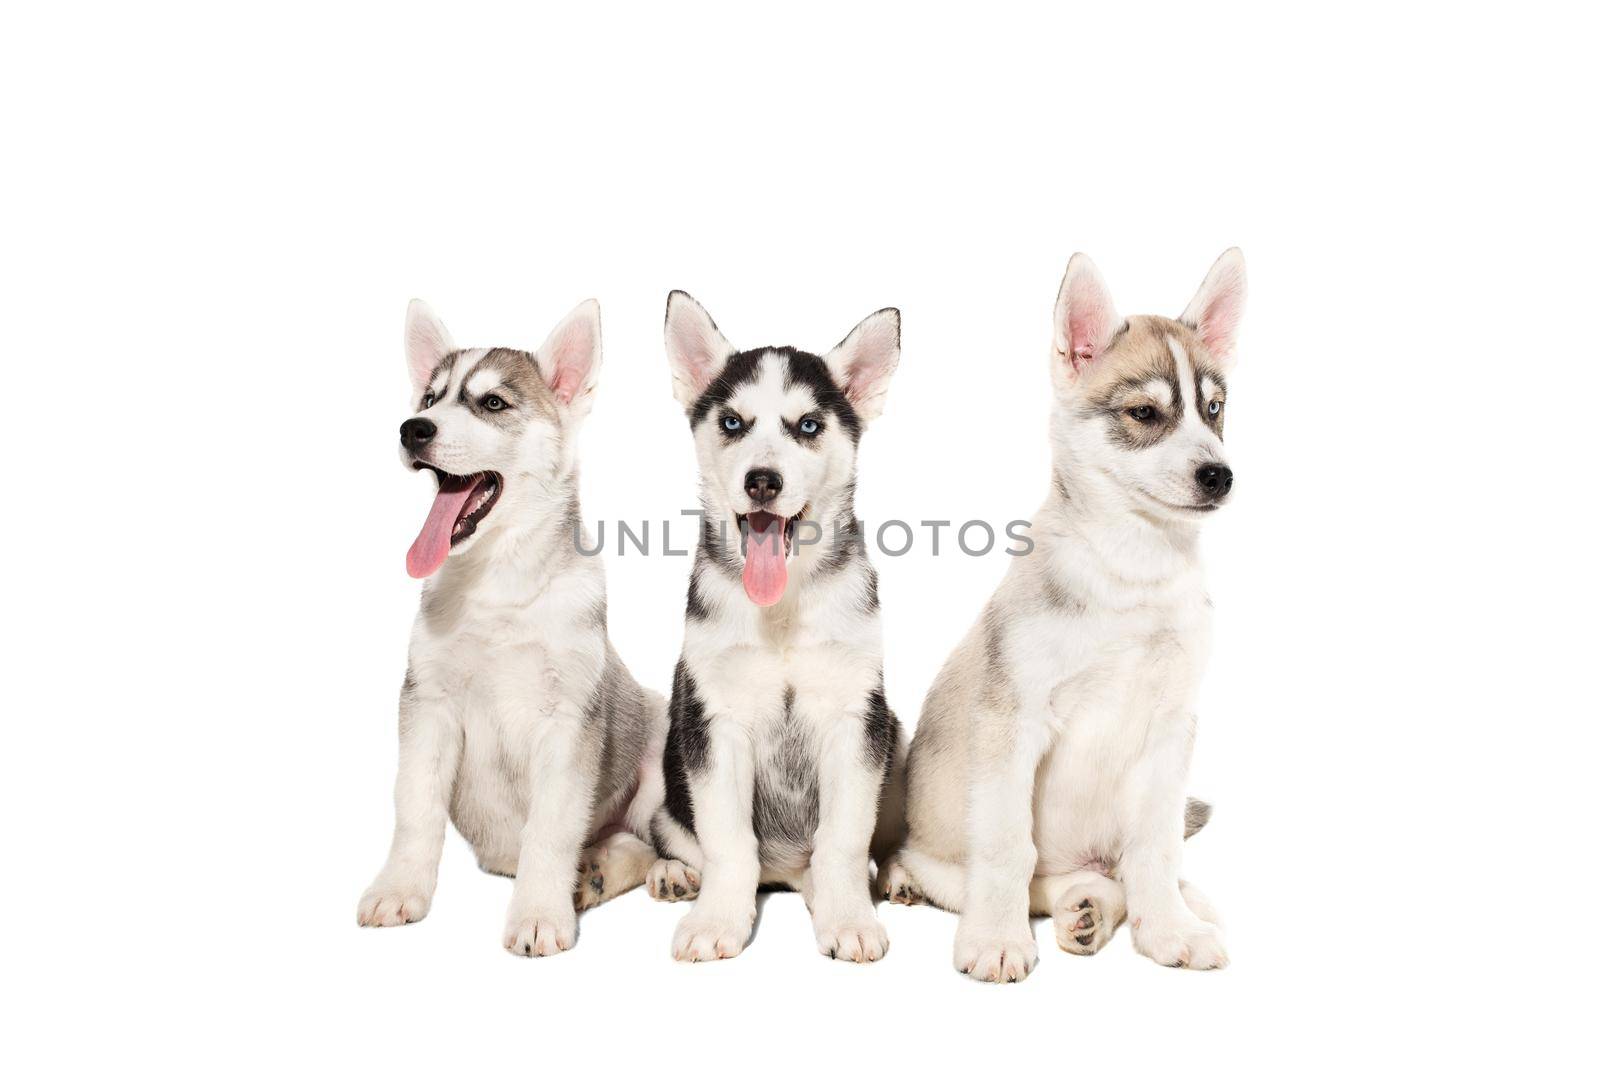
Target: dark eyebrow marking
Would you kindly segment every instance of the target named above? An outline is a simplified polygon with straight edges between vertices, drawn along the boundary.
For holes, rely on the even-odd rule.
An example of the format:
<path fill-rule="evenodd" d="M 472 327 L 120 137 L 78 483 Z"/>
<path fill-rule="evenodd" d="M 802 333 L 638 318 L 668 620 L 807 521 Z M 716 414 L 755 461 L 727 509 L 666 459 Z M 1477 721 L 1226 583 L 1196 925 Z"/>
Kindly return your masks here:
<path fill-rule="evenodd" d="M 1171 391 L 1171 400 L 1169 406 L 1174 405 L 1181 406 L 1181 393 L 1175 377 L 1156 373 L 1123 377 L 1103 392 L 1108 404 L 1112 398 L 1124 391 L 1145 391 L 1151 383 L 1160 381 L 1167 385 Z"/>
<path fill-rule="evenodd" d="M 735 391 L 755 377 L 759 369 L 761 357 L 766 350 L 757 349 L 737 353 L 729 357 L 718 376 L 710 383 L 695 402 L 689 413 L 691 426 L 697 426 L 710 412 L 714 407 L 726 406 Z"/>
<path fill-rule="evenodd" d="M 808 412 L 796 420 L 790 420 L 786 418 L 779 418 L 784 433 L 802 446 L 815 449 L 820 447 L 820 443 L 828 425 L 823 412 L 817 412 Z M 816 434 L 809 435 L 802 433 L 799 429 L 799 423 L 810 419 L 818 423 L 819 428 Z"/>

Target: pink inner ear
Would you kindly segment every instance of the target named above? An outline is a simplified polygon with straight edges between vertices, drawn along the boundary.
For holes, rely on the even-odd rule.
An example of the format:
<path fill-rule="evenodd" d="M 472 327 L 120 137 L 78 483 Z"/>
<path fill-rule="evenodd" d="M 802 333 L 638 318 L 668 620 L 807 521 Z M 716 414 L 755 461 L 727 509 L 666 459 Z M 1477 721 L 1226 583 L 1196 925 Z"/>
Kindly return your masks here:
<path fill-rule="evenodd" d="M 553 356 L 553 365 L 548 383 L 549 387 L 560 402 L 569 406 L 582 389 L 592 365 L 593 342 L 586 324 L 573 325 L 569 332 L 557 342 Z"/>
<path fill-rule="evenodd" d="M 883 375 L 883 359 L 860 357 L 851 363 L 847 371 L 846 395 L 853 405 L 859 406 L 872 394 Z"/>
<path fill-rule="evenodd" d="M 1202 339 L 1217 358 L 1224 358 L 1231 354 L 1242 313 L 1242 302 L 1237 291 L 1230 288 L 1218 293 L 1205 308 L 1198 329 Z"/>
<path fill-rule="evenodd" d="M 1099 339 L 1109 332 L 1112 310 L 1109 303 L 1095 287 L 1077 290 L 1070 294 L 1067 320 L 1068 350 L 1074 364 L 1092 359 L 1097 353 L 1096 345 Z"/>
<path fill-rule="evenodd" d="M 550 387 L 561 403 L 569 405 L 583 385 L 584 373 L 571 365 L 559 364 Z"/>
<path fill-rule="evenodd" d="M 709 385 L 714 375 L 715 364 L 708 336 L 685 316 L 674 319 L 672 324 L 673 338 L 673 351 L 678 354 L 680 364 L 687 373 L 698 391 Z"/>

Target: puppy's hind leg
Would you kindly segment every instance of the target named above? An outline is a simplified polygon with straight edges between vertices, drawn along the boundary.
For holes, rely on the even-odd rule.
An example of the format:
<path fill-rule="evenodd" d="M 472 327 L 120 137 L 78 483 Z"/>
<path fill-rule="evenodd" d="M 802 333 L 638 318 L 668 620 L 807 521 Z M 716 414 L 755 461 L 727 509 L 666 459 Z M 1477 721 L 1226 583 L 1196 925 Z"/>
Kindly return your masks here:
<path fill-rule="evenodd" d="M 1080 955 L 1093 955 L 1107 943 L 1126 917 L 1126 898 L 1121 884 L 1098 871 L 1084 870 L 1068 874 L 1035 877 L 1030 887 L 1030 910 L 1035 914 L 1048 914 L 1053 917 L 1058 945 L 1065 951 Z"/>
<path fill-rule="evenodd" d="M 1221 928 L 1223 924 L 1216 908 L 1198 888 L 1191 883 L 1179 880 L 1179 889 L 1184 901 L 1197 918 L 1215 925 Z"/>
<path fill-rule="evenodd" d="M 620 895 L 642 884 L 656 857 L 654 850 L 644 841 L 628 831 L 618 830 L 585 850 L 579 858 L 578 884 L 574 894 L 574 907 L 581 912 Z"/>
<path fill-rule="evenodd" d="M 656 813 L 651 825 L 651 839 L 655 842 L 658 855 L 646 875 L 646 890 L 653 899 L 666 902 L 691 901 L 697 897 L 701 886 L 701 869 L 704 864 L 704 855 L 695 838 L 684 830 L 664 809 Z"/>
<path fill-rule="evenodd" d="M 878 888 L 883 899 L 902 904 L 913 905 L 926 902 L 945 910 L 960 912 L 964 897 L 966 875 L 964 866 L 935 857 L 908 845 L 886 861 L 879 871 Z"/>

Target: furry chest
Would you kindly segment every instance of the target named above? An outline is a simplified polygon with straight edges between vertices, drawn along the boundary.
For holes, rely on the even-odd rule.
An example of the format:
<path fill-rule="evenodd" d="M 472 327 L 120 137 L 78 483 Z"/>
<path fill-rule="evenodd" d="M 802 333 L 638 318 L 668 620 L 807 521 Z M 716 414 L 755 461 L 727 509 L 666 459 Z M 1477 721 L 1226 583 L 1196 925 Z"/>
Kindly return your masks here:
<path fill-rule="evenodd" d="M 1069 870 L 1092 863 L 1114 863 L 1126 831 L 1120 809 L 1128 785 L 1144 775 L 1152 753 L 1191 733 L 1193 695 L 1203 654 L 1204 635 L 1162 631 L 1143 639 L 1109 648 L 1087 669 L 1056 689 L 1052 705 L 1055 740 L 1039 770 L 1035 790 L 1035 838 L 1042 870 Z"/>

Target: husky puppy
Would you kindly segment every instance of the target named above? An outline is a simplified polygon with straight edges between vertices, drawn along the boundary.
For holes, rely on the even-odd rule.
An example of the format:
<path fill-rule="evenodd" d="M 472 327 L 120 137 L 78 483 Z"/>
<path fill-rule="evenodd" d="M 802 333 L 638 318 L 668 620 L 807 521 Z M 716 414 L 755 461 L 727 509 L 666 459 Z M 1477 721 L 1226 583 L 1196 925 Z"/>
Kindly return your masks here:
<path fill-rule="evenodd" d="M 899 355 L 899 312 L 889 307 L 870 315 L 825 357 L 784 347 L 734 351 L 704 309 L 683 291 L 669 295 L 665 327 L 675 398 L 687 411 L 701 471 L 702 529 L 687 596 L 684 648 L 674 678 L 665 762 L 666 804 L 653 823 L 658 860 L 646 885 L 659 900 L 698 898 L 676 929 L 672 952 L 678 960 L 700 961 L 736 956 L 751 936 L 758 885 L 798 888 L 812 913 L 818 948 L 831 957 L 859 962 L 875 961 L 887 951 L 887 938 L 873 911 L 869 861 L 876 831 L 894 837 L 897 818 L 877 819 L 900 747 L 898 723 L 885 703 L 876 574 L 865 554 L 853 503 L 857 447 L 863 426 L 878 414 Z"/>
<path fill-rule="evenodd" d="M 502 942 L 514 954 L 544 956 L 569 949 L 575 940 L 576 912 L 639 885 L 656 856 L 643 839 L 663 795 L 660 765 L 666 730 L 665 700 L 639 687 L 607 639 L 604 575 L 600 559 L 579 552 L 576 433 L 591 404 L 600 362 L 600 312 L 594 300 L 575 308 L 534 354 L 507 348 L 457 348 L 428 307 L 415 300 L 409 308 L 405 339 L 416 413 L 400 426 L 400 458 L 408 469 L 427 470 L 438 483 L 438 495 L 407 557 L 408 574 L 425 580 L 399 704 L 400 742 L 395 829 L 389 859 L 357 906 L 360 925 L 392 927 L 425 917 L 435 888 L 447 813 L 488 872 L 516 877 Z"/>
<path fill-rule="evenodd" d="M 953 955 L 957 969 L 985 981 L 1015 981 L 1029 974 L 1038 957 L 1028 915 L 1051 914 L 1062 949 L 1092 955 L 1129 916 L 1137 950 L 1164 965 L 1209 969 L 1227 962 L 1213 909 L 1179 877 L 1181 841 L 1204 824 L 1208 808 L 1183 796 L 1195 725 L 1192 700 L 1208 651 L 1211 613 L 1197 552 L 1198 523 L 1226 501 L 1234 479 L 1222 448 L 1226 383 L 1245 297 L 1244 259 L 1234 248 L 1221 256 L 1180 318 L 1118 317 L 1103 279 L 1085 255 L 1071 258 L 1054 313 L 1052 487 L 1031 528 L 1037 549 L 1016 559 L 975 626 L 945 664 L 926 699 L 908 761 L 908 843 L 879 873 L 887 897 L 911 904 L 922 898 L 961 914 Z"/>

